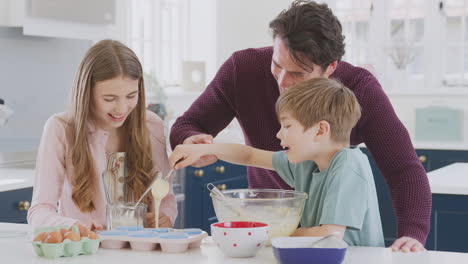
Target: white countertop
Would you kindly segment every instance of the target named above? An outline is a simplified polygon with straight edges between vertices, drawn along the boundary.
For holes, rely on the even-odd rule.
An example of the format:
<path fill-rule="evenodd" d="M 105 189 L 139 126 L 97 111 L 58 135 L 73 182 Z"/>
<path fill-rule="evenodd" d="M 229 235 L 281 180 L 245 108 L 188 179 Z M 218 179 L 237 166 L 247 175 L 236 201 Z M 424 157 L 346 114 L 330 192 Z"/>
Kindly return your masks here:
<path fill-rule="evenodd" d="M 29 235 L 22 234 L 16 237 L 1 237 L 7 232 L 30 232 L 30 226 L 23 224 L 14 224 L 0 223 L 0 255 L 2 259 L 2 263 L 46 263 L 57 262 L 99 264 L 107 263 L 120 264 L 137 263 L 139 264 L 148 263 L 152 264 L 157 263 L 168 263 L 175 264 L 182 263 L 203 264 L 222 264 L 276 263 L 271 247 L 264 248 L 253 258 L 231 258 L 225 257 L 212 241 L 211 237 L 206 238 L 203 242 L 200 248 L 191 249 L 183 253 L 163 253 L 159 250 L 144 252 L 134 251 L 130 249 L 117 250 L 103 249 L 99 249 L 96 254 L 87 256 L 82 255 L 70 258 L 62 258 L 54 261 L 39 257 L 34 253 L 31 245 L 28 241 Z M 410 253 L 392 252 L 387 248 L 359 247 L 350 247 L 347 252 L 343 264 L 376 264 L 374 263 L 385 264 L 395 263 L 402 264 L 406 263 L 415 264 L 440 263 L 468 263 L 468 254 L 464 253 L 457 253 L 430 251 L 415 253 Z"/>
<path fill-rule="evenodd" d="M 456 163 L 427 173 L 432 193 L 437 194 L 449 194 L 468 195 L 468 163 Z M 34 169 L 25 167 L 0 167 L 0 192 L 13 190 L 32 187 L 34 183 Z"/>
<path fill-rule="evenodd" d="M 35 173 L 34 169 L 18 168 L 0 168 L 0 192 L 13 190 L 32 187 L 34 183 L 34 173 Z"/>
<path fill-rule="evenodd" d="M 455 163 L 450 165 L 427 173 L 432 193 L 435 194 L 449 194 L 468 195 L 468 163 Z"/>

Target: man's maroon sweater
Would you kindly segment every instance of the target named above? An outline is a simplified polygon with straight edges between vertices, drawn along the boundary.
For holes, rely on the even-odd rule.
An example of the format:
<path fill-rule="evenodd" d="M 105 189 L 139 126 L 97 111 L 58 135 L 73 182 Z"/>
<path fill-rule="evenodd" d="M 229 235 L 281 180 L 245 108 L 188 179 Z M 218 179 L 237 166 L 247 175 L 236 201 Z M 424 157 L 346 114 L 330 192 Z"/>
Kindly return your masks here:
<path fill-rule="evenodd" d="M 362 117 L 351 132 L 351 145 L 365 144 L 375 160 L 389 187 L 394 209 L 397 217 L 398 237 L 407 236 L 417 239 L 424 245 L 429 231 L 432 199 L 427 176 L 416 154 L 406 129 L 396 115 L 390 102 L 376 78 L 366 70 L 341 61 L 331 77 L 341 82 L 354 92 L 362 108 Z M 256 148 L 273 151 L 281 150 L 280 142 L 275 136 L 280 127 L 275 111 L 275 104 L 279 96 L 278 85 L 270 70 L 272 55 L 272 47 L 249 49 L 236 52 L 223 64 L 212 81 L 203 93 L 182 116 L 177 119 L 171 130 L 170 138 L 172 149 L 190 136 L 202 133 L 210 134 L 214 137 L 231 122 L 233 118 L 237 119 L 242 128 L 246 144 Z M 291 189 L 274 171 L 257 168 L 248 167 L 248 180 L 250 188 L 272 188 Z"/>

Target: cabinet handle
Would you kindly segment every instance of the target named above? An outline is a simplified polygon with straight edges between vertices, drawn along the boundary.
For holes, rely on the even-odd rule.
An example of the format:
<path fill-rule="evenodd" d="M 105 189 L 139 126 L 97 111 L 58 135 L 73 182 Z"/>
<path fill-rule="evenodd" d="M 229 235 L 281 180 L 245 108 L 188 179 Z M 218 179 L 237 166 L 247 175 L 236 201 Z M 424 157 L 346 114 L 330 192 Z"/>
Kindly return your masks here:
<path fill-rule="evenodd" d="M 197 177 L 203 177 L 204 173 L 205 172 L 201 169 L 198 169 L 194 171 L 194 175 Z"/>
<path fill-rule="evenodd" d="M 223 166 L 217 166 L 215 169 L 216 172 L 220 174 L 223 174 L 225 171 L 225 167 Z"/>
<path fill-rule="evenodd" d="M 220 184 L 216 186 L 219 190 L 222 190 L 220 191 L 226 190 L 227 187 L 226 184 Z"/>
<path fill-rule="evenodd" d="M 18 204 L 18 209 L 21 211 L 27 211 L 30 207 L 30 202 L 28 201 L 20 201 Z"/>
<path fill-rule="evenodd" d="M 421 155 L 420 157 L 419 155 L 419 160 L 421 163 L 425 163 L 427 161 L 427 157 L 425 155 Z"/>

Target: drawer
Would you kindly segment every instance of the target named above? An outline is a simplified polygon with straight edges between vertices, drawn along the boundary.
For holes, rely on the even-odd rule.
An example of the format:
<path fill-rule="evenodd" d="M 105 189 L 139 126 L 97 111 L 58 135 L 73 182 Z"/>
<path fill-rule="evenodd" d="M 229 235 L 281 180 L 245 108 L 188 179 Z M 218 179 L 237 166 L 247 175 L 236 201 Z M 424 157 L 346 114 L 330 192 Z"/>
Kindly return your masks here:
<path fill-rule="evenodd" d="M 27 188 L 15 190 L 10 191 L 0 192 L 0 222 L 21 223 L 27 223 L 27 209 L 29 209 L 29 204 L 31 203 L 32 193 L 32 186 L 31 188 Z"/>
<path fill-rule="evenodd" d="M 215 163 L 201 168 L 187 167 L 186 170 L 186 177 L 192 177 L 202 182 L 209 182 L 216 181 L 229 178 L 237 177 L 246 175 L 246 167 L 238 165 L 232 164 L 222 161 L 218 161 Z"/>

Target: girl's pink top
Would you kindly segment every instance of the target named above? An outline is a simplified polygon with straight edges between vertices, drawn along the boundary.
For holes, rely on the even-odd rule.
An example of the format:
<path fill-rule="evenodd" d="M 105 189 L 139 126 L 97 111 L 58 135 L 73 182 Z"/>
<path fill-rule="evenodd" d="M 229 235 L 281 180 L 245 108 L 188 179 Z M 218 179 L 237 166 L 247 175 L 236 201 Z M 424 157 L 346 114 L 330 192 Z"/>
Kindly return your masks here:
<path fill-rule="evenodd" d="M 64 113 L 54 115 L 46 122 L 38 151 L 36 163 L 35 181 L 33 190 L 32 205 L 28 212 L 28 223 L 35 227 L 64 225 L 69 226 L 78 221 L 89 226 L 92 222 L 102 225 L 106 225 L 106 200 L 101 176 L 107 165 L 105 148 L 109 133 L 99 129 L 90 122 L 88 125 L 89 129 L 89 148 L 94 161 L 95 169 L 94 203 L 97 210 L 92 212 L 82 213 L 72 200 L 72 188 L 71 179 L 74 171 L 70 155 L 70 145 L 66 138 L 66 121 Z M 147 111 L 147 125 L 149 132 L 153 162 L 156 169 L 166 175 L 169 171 L 169 167 L 164 134 L 164 126 L 162 121 L 154 112 Z M 175 197 L 172 191 L 172 181 L 170 193 L 161 201 L 160 212 L 168 216 L 174 224 L 177 214 L 177 206 Z"/>

